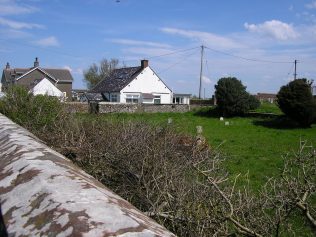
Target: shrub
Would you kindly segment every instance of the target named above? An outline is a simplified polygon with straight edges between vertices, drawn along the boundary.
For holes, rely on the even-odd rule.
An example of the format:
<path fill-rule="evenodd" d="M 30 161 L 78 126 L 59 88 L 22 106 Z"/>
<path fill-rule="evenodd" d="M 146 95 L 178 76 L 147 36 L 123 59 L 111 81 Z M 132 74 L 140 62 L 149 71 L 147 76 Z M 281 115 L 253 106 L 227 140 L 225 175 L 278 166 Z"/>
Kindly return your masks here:
<path fill-rule="evenodd" d="M 314 223 L 315 217 L 315 165 L 315 156 L 314 149 L 301 143 L 302 148 L 300 153 L 285 157 L 285 164 L 281 174 L 275 178 L 271 177 L 258 193 L 253 193 L 247 185 L 240 187 L 237 183 L 249 182 L 248 176 L 238 176 L 233 181 L 223 167 L 224 156 L 215 149 L 211 151 L 199 136 L 193 137 L 177 133 L 171 125 L 161 124 L 154 126 L 142 121 L 110 121 L 99 116 L 94 119 L 81 122 L 74 120 L 67 120 L 62 130 L 43 134 L 44 139 L 49 145 L 53 146 L 101 182 L 174 233 L 178 236 L 236 236 L 240 234 L 247 236 L 294 236 L 292 221 L 298 218 L 310 218 L 302 224 L 307 229 L 297 228 L 296 233 L 309 233 L 308 225 Z M 310 212 L 304 212 L 304 208 Z"/>
<path fill-rule="evenodd" d="M 295 121 L 303 127 L 309 127 L 315 121 L 316 117 L 316 102 L 312 95 L 311 90 L 311 82 L 304 78 L 305 79 L 298 79 L 290 82 L 286 85 L 281 87 L 277 95 L 277 102 L 279 107 L 285 115 Z"/>
<path fill-rule="evenodd" d="M 215 86 L 215 94 L 219 111 L 225 116 L 229 116 L 242 115 L 252 109 L 255 109 L 259 107 L 260 103 L 255 97 L 251 95 L 246 91 L 246 87 L 243 85 L 241 81 L 234 77 L 228 77 L 226 78 L 221 78 Z"/>
<path fill-rule="evenodd" d="M 249 95 L 248 101 L 249 109 L 250 110 L 255 110 L 259 108 L 260 106 L 261 105 L 259 100 L 253 95 Z"/>
<path fill-rule="evenodd" d="M 53 125 L 56 120 L 63 112 L 62 105 L 56 97 L 52 97 L 45 95 L 40 95 L 34 96 L 28 92 L 26 88 L 19 86 L 11 86 L 7 92 L 5 97 L 0 101 L 0 112 L 2 113 L 17 123 L 27 128 L 41 129 L 45 129 L 49 125 Z"/>

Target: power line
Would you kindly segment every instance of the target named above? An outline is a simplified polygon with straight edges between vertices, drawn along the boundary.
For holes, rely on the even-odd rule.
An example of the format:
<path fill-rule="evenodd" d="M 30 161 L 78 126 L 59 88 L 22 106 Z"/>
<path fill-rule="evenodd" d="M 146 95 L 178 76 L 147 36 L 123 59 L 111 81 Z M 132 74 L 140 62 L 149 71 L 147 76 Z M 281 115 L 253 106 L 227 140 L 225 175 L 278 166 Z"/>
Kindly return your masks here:
<path fill-rule="evenodd" d="M 213 49 L 206 46 L 205 47 L 205 48 L 218 53 L 226 55 L 237 58 L 242 59 L 248 61 L 260 62 L 267 63 L 283 63 L 285 64 L 292 63 L 294 62 L 282 61 L 275 61 L 265 60 L 253 58 L 248 58 L 240 56 L 225 52 L 218 50 Z"/>
<path fill-rule="evenodd" d="M 146 57 L 146 59 L 153 59 L 157 58 L 171 55 L 176 54 L 178 54 L 184 52 L 190 51 L 196 49 L 200 48 L 198 47 L 192 47 L 194 48 L 189 48 L 183 49 L 172 51 L 173 52 L 157 55 L 155 55 L 150 57 Z M 137 59 L 132 59 L 128 60 L 124 60 L 124 62 L 135 62 L 139 60 Z"/>
<path fill-rule="evenodd" d="M 188 51 L 199 48 L 200 47 L 196 47 L 192 48 L 184 49 L 179 50 L 164 54 L 154 56 L 147 58 L 150 59 L 156 58 L 160 57 L 167 56 L 179 53 Z"/>
<path fill-rule="evenodd" d="M 294 64 L 291 64 L 290 70 L 289 68 L 287 75 L 285 76 L 288 77 L 291 73 L 294 67 Z"/>
<path fill-rule="evenodd" d="M 185 61 L 191 56 L 197 53 L 198 52 L 193 52 L 193 53 L 185 55 L 182 56 L 186 58 L 183 59 L 183 58 L 180 60 L 171 65 L 164 69 L 158 72 L 158 74 L 161 74 L 167 71 L 171 68 L 179 64 L 184 62 Z"/>

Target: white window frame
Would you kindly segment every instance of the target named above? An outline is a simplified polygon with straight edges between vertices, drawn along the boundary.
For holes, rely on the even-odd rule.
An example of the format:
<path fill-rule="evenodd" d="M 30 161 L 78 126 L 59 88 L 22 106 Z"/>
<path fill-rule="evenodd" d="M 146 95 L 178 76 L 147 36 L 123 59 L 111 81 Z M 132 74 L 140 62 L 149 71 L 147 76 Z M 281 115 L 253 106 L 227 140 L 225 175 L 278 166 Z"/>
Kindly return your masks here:
<path fill-rule="evenodd" d="M 127 94 L 126 97 L 126 103 L 131 103 L 133 104 L 140 103 L 140 96 L 135 94 Z"/>
<path fill-rule="evenodd" d="M 184 104 L 184 97 L 180 96 L 177 96 L 173 98 L 173 103 L 176 104 Z"/>
<path fill-rule="evenodd" d="M 113 102 L 119 102 L 118 99 L 118 94 L 111 94 L 110 97 L 110 101 Z"/>
<path fill-rule="evenodd" d="M 153 103 L 156 104 L 161 104 L 161 96 L 159 95 L 154 95 Z"/>

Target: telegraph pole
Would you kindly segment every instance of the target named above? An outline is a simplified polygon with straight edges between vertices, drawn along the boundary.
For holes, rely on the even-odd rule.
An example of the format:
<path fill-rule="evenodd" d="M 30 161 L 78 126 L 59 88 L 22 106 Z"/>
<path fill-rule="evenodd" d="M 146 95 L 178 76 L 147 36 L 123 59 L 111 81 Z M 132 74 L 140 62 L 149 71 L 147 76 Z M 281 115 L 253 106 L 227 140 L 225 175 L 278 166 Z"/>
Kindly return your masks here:
<path fill-rule="evenodd" d="M 295 66 L 294 71 L 294 80 L 296 80 L 297 76 L 297 65 L 298 61 L 296 59 L 294 62 Z"/>
<path fill-rule="evenodd" d="M 199 91 L 199 99 L 201 99 L 202 80 L 203 72 L 203 61 L 204 51 L 204 47 L 202 44 L 201 49 L 201 63 L 200 72 L 200 76 Z"/>

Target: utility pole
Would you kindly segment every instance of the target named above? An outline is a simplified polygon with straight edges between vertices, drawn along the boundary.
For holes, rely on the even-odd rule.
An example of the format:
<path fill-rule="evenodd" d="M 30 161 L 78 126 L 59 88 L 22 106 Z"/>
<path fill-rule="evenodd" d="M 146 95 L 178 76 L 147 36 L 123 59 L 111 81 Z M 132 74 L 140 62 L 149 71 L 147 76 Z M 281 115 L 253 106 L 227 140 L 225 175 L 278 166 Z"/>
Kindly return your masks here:
<path fill-rule="evenodd" d="M 201 62 L 200 73 L 200 77 L 199 92 L 199 99 L 201 99 L 202 80 L 203 72 L 203 61 L 204 51 L 204 47 L 202 44 L 201 49 Z"/>
<path fill-rule="evenodd" d="M 295 66 L 294 71 L 294 80 L 296 80 L 297 76 L 297 65 L 298 61 L 296 59 L 294 62 Z"/>

